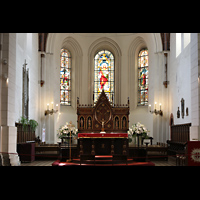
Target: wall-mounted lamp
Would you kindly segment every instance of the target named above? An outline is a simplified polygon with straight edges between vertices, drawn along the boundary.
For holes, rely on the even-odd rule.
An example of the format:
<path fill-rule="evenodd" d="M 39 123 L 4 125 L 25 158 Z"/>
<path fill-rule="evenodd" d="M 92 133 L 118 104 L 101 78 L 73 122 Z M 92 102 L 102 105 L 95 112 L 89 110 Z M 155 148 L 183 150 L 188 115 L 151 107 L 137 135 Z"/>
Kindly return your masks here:
<path fill-rule="evenodd" d="M 53 104 L 55 103 L 51 102 L 52 106 L 52 108 L 50 111 L 49 106 L 49 102 L 47 105 L 47 110 L 45 110 L 45 114 L 44 112 L 45 116 L 51 114 L 52 116 L 53 113 L 57 113 L 58 111 L 58 104 L 56 104 L 56 110 L 52 109 L 54 108 L 54 105 Z"/>
<path fill-rule="evenodd" d="M 158 115 L 163 116 L 163 111 L 161 109 L 161 103 L 159 104 L 160 106 L 160 110 L 156 110 L 156 108 L 157 102 L 155 102 L 154 110 L 152 112 L 151 109 L 151 104 L 149 104 L 149 109 L 151 114 L 155 113 L 156 115 L 160 114 Z"/>

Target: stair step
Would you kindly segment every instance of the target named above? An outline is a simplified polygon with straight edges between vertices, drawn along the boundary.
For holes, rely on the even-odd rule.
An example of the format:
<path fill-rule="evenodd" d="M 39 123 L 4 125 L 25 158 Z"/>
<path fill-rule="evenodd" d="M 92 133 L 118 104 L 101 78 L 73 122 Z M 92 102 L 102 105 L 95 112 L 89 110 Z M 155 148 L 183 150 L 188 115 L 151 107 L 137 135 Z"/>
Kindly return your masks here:
<path fill-rule="evenodd" d="M 95 160 L 112 160 L 113 156 L 111 155 L 95 155 Z"/>

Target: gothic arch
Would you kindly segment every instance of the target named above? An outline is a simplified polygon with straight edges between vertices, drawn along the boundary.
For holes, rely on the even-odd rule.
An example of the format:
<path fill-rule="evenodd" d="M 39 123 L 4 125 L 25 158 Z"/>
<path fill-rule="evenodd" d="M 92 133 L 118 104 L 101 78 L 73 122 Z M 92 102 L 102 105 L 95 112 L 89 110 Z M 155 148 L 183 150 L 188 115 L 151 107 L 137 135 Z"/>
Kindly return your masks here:
<path fill-rule="evenodd" d="M 133 105 L 130 105 L 130 108 L 134 109 L 137 105 L 137 78 L 138 80 L 137 73 L 137 56 L 140 50 L 140 49 L 145 48 L 147 47 L 148 49 L 147 45 L 143 38 L 139 36 L 137 37 L 136 37 L 130 45 L 128 52 L 128 91 L 130 99 L 130 103 Z"/>
<path fill-rule="evenodd" d="M 115 41 L 111 39 L 106 37 L 102 37 L 94 41 L 90 46 L 88 52 L 88 62 L 89 68 L 88 66 L 89 82 L 88 88 L 89 100 L 91 104 L 92 102 L 93 87 L 94 77 L 94 57 L 97 52 L 104 49 L 109 50 L 114 55 L 115 61 L 115 103 L 120 104 L 121 102 L 120 96 L 121 92 L 121 80 L 120 76 L 121 72 L 121 57 L 122 55 L 121 50 L 119 46 Z"/>
<path fill-rule="evenodd" d="M 72 59 L 72 106 L 76 108 L 76 98 L 79 97 L 81 98 L 81 89 L 82 75 L 81 77 L 82 71 L 82 62 L 83 52 L 81 47 L 78 42 L 74 38 L 69 36 L 64 39 L 62 43 L 62 47 L 60 48 L 64 48 L 68 49 L 71 53 Z"/>
<path fill-rule="evenodd" d="M 142 38 L 141 36 L 137 36 L 132 42 L 129 47 L 128 52 L 128 92 L 130 99 L 130 106 L 131 110 L 137 107 L 137 80 L 138 79 L 137 74 L 137 59 L 139 51 L 143 48 L 148 48 L 150 57 L 152 58 L 155 54 L 157 54 L 163 51 L 162 49 L 162 45 L 161 36 L 159 33 L 151 33 L 153 34 L 149 35 L 142 34 Z"/>
<path fill-rule="evenodd" d="M 74 56 L 83 56 L 83 53 L 81 47 L 77 41 L 78 40 L 76 40 L 72 37 L 68 36 L 70 37 L 66 37 L 63 41 L 62 44 L 62 48 L 69 48 L 70 51 L 74 51 Z"/>
<path fill-rule="evenodd" d="M 80 45 L 76 39 L 70 36 L 65 36 L 64 38 L 62 33 L 61 37 L 59 37 L 59 33 L 49 33 L 48 36 L 46 45 L 46 54 L 49 55 L 47 59 L 48 59 L 49 66 L 53 67 L 58 66 L 59 66 L 60 60 L 60 52 L 61 48 L 65 48 L 69 50 L 71 54 L 72 58 L 72 85 L 73 89 L 71 98 L 72 102 L 71 101 L 71 106 L 76 109 L 76 98 L 79 97 L 81 98 L 81 93 L 82 71 L 82 67 L 83 53 L 82 49 Z M 61 76 L 57 73 L 56 77 L 60 77 Z M 63 37 L 63 39 L 59 39 L 61 38 Z M 59 71 L 58 69 L 57 72 Z"/>

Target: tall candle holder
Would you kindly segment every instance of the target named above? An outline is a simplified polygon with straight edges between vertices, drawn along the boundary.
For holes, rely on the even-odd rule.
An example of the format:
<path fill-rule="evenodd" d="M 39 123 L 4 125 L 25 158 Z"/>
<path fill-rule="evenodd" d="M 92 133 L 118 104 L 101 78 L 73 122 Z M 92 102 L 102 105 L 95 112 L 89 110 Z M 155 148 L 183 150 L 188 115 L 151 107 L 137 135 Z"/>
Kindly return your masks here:
<path fill-rule="evenodd" d="M 53 113 L 57 113 L 58 111 L 58 104 L 56 104 L 56 110 L 52 109 L 54 108 L 53 103 L 54 102 L 51 102 L 52 106 L 52 108 L 50 111 L 49 106 L 49 102 L 47 105 L 47 111 L 46 109 L 44 113 L 45 117 L 47 115 L 52 115 Z"/>
<path fill-rule="evenodd" d="M 159 104 L 160 106 L 160 110 L 157 110 L 156 108 L 157 102 L 155 102 L 155 106 L 153 107 L 155 107 L 153 111 L 151 111 L 151 104 L 149 104 L 149 107 L 150 111 L 148 111 L 152 114 L 155 113 L 156 115 L 160 114 L 158 115 L 163 116 L 163 111 L 161 109 L 161 103 Z"/>

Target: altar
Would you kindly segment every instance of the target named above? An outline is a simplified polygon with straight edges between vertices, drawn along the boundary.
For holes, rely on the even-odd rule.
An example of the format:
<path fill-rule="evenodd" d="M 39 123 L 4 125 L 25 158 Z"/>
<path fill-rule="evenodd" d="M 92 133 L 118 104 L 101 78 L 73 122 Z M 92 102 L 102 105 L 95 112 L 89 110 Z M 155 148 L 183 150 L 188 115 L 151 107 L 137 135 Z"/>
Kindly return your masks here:
<path fill-rule="evenodd" d="M 129 128 L 129 98 L 127 104 L 125 105 L 112 104 L 108 99 L 103 89 L 97 101 L 90 105 L 81 105 L 77 97 L 77 122 L 79 134 L 78 135 L 78 149 L 79 155 L 128 155 L 128 136 L 127 132 Z"/>
<path fill-rule="evenodd" d="M 86 154 L 89 155 L 128 155 L 128 134 L 126 133 L 103 133 L 105 134 L 99 133 L 79 133 L 78 136 L 78 152 L 82 155 Z"/>

